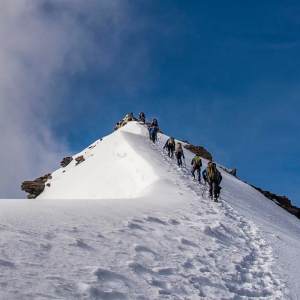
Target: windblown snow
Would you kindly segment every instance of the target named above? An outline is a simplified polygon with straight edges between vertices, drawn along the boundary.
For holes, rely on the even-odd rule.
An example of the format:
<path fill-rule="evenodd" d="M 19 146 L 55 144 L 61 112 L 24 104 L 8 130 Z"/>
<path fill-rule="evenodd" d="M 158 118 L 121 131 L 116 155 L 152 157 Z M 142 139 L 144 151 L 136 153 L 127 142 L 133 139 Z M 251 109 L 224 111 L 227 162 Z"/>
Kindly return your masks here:
<path fill-rule="evenodd" d="M 177 167 L 176 160 L 168 157 L 163 149 L 167 136 L 159 134 L 157 143 L 150 142 L 146 128 L 136 122 L 129 122 L 126 126 L 94 143 L 72 158 L 84 155 L 85 161 L 77 165 L 75 159 L 66 167 L 55 171 L 44 192 L 35 200 L 0 200 L 0 299 L 159 299 L 193 300 L 198 299 L 299 299 L 300 289 L 298 282 L 300 272 L 299 263 L 300 231 L 299 220 L 282 209 L 249 186 L 220 169 L 223 177 L 220 200 L 217 204 L 208 199 L 206 186 L 191 180 L 190 165 L 193 154 L 185 149 L 185 165 L 181 168 Z M 203 159 L 204 168 L 207 162 Z"/>

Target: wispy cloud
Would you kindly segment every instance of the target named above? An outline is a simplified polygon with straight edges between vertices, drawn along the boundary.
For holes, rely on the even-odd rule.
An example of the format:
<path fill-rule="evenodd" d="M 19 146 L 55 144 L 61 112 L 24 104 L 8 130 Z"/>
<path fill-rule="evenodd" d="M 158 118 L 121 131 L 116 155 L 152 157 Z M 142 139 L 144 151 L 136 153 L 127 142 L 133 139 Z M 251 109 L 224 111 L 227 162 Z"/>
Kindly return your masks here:
<path fill-rule="evenodd" d="M 117 1 L 64 1 L 41 1 L 21 0 L 17 1 L 1 0 L 0 23 L 0 115 L 1 149 L 0 160 L 1 167 L 0 184 L 0 198 L 7 198 L 24 197 L 25 193 L 20 191 L 21 181 L 33 179 L 58 167 L 61 158 L 68 153 L 68 144 L 56 141 L 51 132 L 51 127 L 55 117 L 57 107 L 67 91 L 68 85 L 66 73 L 72 75 L 85 71 L 96 60 L 104 69 L 112 58 L 112 53 L 118 43 L 118 31 L 123 27 L 119 24 L 125 4 Z M 114 38 L 105 43 L 104 35 L 109 30 L 114 32 Z"/>

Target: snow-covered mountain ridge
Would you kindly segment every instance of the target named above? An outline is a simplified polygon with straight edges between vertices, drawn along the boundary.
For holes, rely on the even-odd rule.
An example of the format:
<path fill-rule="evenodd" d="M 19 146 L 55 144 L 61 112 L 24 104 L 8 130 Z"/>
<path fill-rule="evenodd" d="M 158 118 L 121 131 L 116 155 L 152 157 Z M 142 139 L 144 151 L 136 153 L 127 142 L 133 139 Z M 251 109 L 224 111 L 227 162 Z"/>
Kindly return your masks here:
<path fill-rule="evenodd" d="M 83 155 L 85 160 L 77 165 L 74 159 L 67 167 L 56 170 L 46 182 L 46 188 L 37 199 L 7 201 L 1 200 L 0 237 L 0 267 L 2 271 L 0 299 L 297 299 L 300 289 L 298 282 L 300 271 L 298 260 L 300 245 L 300 225 L 297 219 L 264 197 L 256 190 L 221 169 L 223 177 L 220 203 L 211 202 L 205 195 L 201 196 L 205 187 L 191 180 L 189 164 L 193 156 L 191 152 L 185 151 L 186 168 L 178 168 L 174 160 L 170 159 L 162 149 L 167 137 L 161 133 L 156 145 L 149 141 L 147 129 L 135 122 L 131 122 L 112 134 L 94 143 L 73 158 Z M 204 167 L 207 161 L 203 159 Z"/>
<path fill-rule="evenodd" d="M 21 184 L 21 189 L 29 193 L 27 197 L 29 199 L 33 199 L 40 195 L 44 191 L 45 187 L 50 187 L 51 183 L 47 180 L 52 180 L 52 174 L 49 173 L 32 181 L 26 181 Z M 250 185 L 270 200 L 274 202 L 282 208 L 294 215 L 300 220 L 300 208 L 296 206 L 292 205 L 291 201 L 286 196 L 278 195 L 262 189 L 251 184 Z M 80 153 L 77 154 L 72 157 L 67 157 L 62 160 L 61 165 L 64 169 L 73 160 L 72 166 L 76 166 L 87 158 L 93 155 L 93 153 L 89 153 L 91 149 L 97 146 L 103 139 L 99 139 Z M 186 149 L 194 153 L 199 155 L 203 158 L 212 159 L 212 155 L 206 149 L 201 146 L 195 146 L 190 144 L 186 141 L 187 142 L 183 142 Z M 221 166 L 222 169 L 235 176 L 236 176 L 236 169 L 232 170 L 225 168 Z M 121 128 L 120 132 L 123 132 L 122 126 L 115 126 L 115 131 Z M 116 124 L 122 123 L 127 125 L 127 121 L 123 119 Z M 100 166 L 104 163 L 100 161 L 98 166 Z M 101 153 L 99 157 L 104 157 Z M 65 176 L 67 180 L 68 180 L 69 176 Z M 104 195 L 102 189 L 102 196 Z M 62 172 L 66 172 L 66 168 L 65 170 Z M 134 123 L 128 122 L 132 124 Z M 87 178 L 84 180 L 88 180 Z M 84 192 L 83 195 L 84 198 Z"/>

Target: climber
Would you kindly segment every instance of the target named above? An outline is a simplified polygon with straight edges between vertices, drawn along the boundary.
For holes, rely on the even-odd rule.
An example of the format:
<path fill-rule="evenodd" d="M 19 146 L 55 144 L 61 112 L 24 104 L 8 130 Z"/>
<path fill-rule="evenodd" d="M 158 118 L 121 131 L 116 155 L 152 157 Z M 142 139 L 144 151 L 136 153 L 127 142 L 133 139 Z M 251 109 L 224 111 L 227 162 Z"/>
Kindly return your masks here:
<path fill-rule="evenodd" d="M 158 122 L 157 119 L 154 118 L 148 125 L 148 130 L 150 130 L 150 129 L 154 124 L 154 126 L 158 126 Z"/>
<path fill-rule="evenodd" d="M 184 160 L 185 159 L 182 147 L 182 144 L 179 142 L 177 142 L 175 146 L 175 155 L 177 159 L 177 162 L 178 166 L 182 166 L 182 162 L 181 158 L 182 156 Z"/>
<path fill-rule="evenodd" d="M 201 171 L 202 163 L 201 159 L 199 155 L 194 155 L 196 156 L 192 159 L 191 164 L 192 165 L 191 172 L 194 180 L 195 178 L 195 171 L 197 170 L 199 184 L 201 181 Z"/>
<path fill-rule="evenodd" d="M 205 182 L 208 182 L 209 186 L 209 194 L 210 198 L 216 202 L 218 202 L 218 197 L 220 190 L 219 185 L 222 179 L 221 174 L 217 169 L 216 166 L 216 164 L 210 161 L 209 161 L 206 168 L 202 171 L 202 175 Z"/>
<path fill-rule="evenodd" d="M 157 139 L 157 133 L 159 130 L 160 129 L 156 126 L 152 125 L 149 130 L 149 135 L 150 139 L 154 144 Z"/>
<path fill-rule="evenodd" d="M 173 158 L 173 153 L 175 149 L 175 142 L 173 137 L 170 137 L 166 142 L 163 148 L 163 149 L 167 149 L 168 151 L 168 156 L 171 158 Z"/>
<path fill-rule="evenodd" d="M 144 112 L 140 112 L 139 115 L 139 122 L 143 123 L 144 125 L 145 123 L 146 117 Z"/>

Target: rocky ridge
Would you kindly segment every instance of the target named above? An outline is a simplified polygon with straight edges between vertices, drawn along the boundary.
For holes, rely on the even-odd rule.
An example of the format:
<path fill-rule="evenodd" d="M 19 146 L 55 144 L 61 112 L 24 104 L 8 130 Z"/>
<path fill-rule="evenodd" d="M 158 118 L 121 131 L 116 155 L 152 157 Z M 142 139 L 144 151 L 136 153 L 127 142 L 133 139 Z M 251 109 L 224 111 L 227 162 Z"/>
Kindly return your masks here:
<path fill-rule="evenodd" d="M 190 144 L 186 141 L 182 141 L 188 143 L 183 147 L 196 155 L 198 155 L 206 159 L 211 160 L 212 160 L 212 156 L 210 152 L 207 151 L 204 147 L 200 146 L 195 146 Z"/>
<path fill-rule="evenodd" d="M 282 208 L 294 215 L 299 219 L 300 219 L 300 208 L 296 206 L 292 205 L 291 200 L 285 196 L 279 195 L 272 193 L 269 191 L 263 190 L 260 188 L 246 182 L 245 182 L 265 196 L 268 199 L 272 201 Z M 236 174 L 237 170 L 235 168 L 231 170 L 221 167 L 223 170 L 239 179 Z"/>
<path fill-rule="evenodd" d="M 276 204 L 284 209 L 290 213 L 294 215 L 299 219 L 300 219 L 300 208 L 296 206 L 292 205 L 291 200 L 285 196 L 277 195 L 268 191 L 262 190 L 262 189 L 251 184 L 249 185 L 251 186 L 257 190 L 267 198 L 272 201 L 276 203 Z"/>

